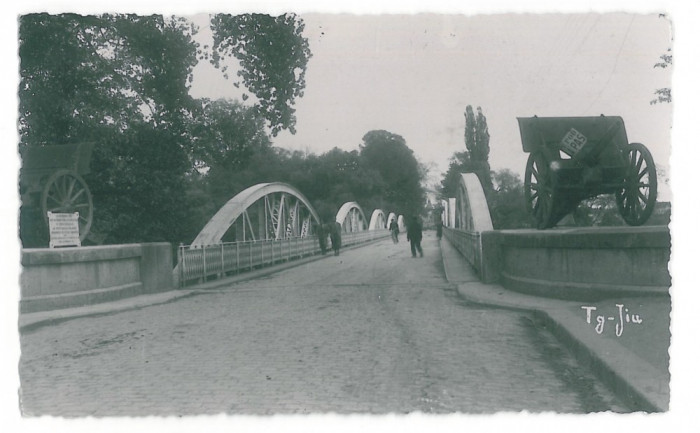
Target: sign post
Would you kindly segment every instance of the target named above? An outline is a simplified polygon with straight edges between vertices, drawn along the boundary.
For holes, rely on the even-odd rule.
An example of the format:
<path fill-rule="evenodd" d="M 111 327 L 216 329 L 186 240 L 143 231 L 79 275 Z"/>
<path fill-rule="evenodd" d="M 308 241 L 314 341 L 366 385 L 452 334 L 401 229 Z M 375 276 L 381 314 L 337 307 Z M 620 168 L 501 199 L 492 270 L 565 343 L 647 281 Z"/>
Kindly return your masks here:
<path fill-rule="evenodd" d="M 79 212 L 69 213 L 54 213 L 49 211 L 48 214 L 50 237 L 50 248 L 70 246 L 81 246 L 79 230 Z"/>

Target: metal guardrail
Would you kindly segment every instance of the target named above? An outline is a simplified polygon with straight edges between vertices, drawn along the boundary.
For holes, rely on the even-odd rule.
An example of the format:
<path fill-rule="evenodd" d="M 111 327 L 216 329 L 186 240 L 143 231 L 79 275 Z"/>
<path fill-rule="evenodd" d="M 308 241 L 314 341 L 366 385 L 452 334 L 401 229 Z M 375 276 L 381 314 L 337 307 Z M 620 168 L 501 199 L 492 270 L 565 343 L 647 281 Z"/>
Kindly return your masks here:
<path fill-rule="evenodd" d="M 445 237 L 467 260 L 478 273 L 481 277 L 482 269 L 482 251 L 481 236 L 479 232 L 475 232 L 452 228 L 444 227 L 443 229 L 443 233 Z"/>
<path fill-rule="evenodd" d="M 248 271 L 321 253 L 318 237 L 292 237 L 281 240 L 248 241 L 224 243 L 193 248 L 183 245 L 178 246 L 178 259 L 177 272 L 180 288 L 195 282 L 199 283 L 212 279 L 220 278 Z M 386 230 L 366 230 L 366 231 L 342 234 L 342 246 L 345 247 L 384 238 L 390 236 L 390 232 Z"/>

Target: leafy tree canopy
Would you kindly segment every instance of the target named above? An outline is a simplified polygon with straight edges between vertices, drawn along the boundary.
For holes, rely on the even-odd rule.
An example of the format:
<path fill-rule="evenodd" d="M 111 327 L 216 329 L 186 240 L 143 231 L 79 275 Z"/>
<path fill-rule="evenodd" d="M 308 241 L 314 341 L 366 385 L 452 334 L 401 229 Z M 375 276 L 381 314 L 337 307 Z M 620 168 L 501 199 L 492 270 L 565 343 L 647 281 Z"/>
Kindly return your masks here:
<path fill-rule="evenodd" d="M 50 144 L 97 139 L 106 126 L 123 132 L 134 122 L 148 122 L 157 127 L 179 127 L 182 123 L 181 116 L 193 108 L 193 102 L 188 93 L 188 80 L 197 61 L 197 45 L 191 40 L 194 30 L 184 19 L 118 14 L 97 16 L 31 14 L 20 17 L 19 29 L 20 81 L 19 94 L 20 100 L 19 127 L 21 144 Z"/>
<path fill-rule="evenodd" d="M 666 103 L 671 103 L 672 101 L 671 88 L 660 88 L 655 91 L 656 99 L 651 100 L 649 104 Z M 672 53 L 670 47 L 667 51 L 667 53 L 660 56 L 660 61 L 655 64 L 653 68 L 660 68 L 664 69 L 672 66 L 672 62 L 673 58 Z"/>
<path fill-rule="evenodd" d="M 191 123 L 190 132 L 192 143 L 193 166 L 201 170 L 205 168 L 215 170 L 223 168 L 238 170 L 245 168 L 258 150 L 263 151 L 271 147 L 271 142 L 264 129 L 264 119 L 258 116 L 255 110 L 244 106 L 236 101 L 222 99 L 214 101 L 202 100 L 202 108 L 197 114 Z"/>
<path fill-rule="evenodd" d="M 417 215 L 422 212 L 425 199 L 425 195 L 421 183 L 425 175 L 425 172 L 415 157 L 412 150 L 407 146 L 403 137 L 383 130 L 375 130 L 367 133 L 363 138 L 363 143 L 360 147 L 360 156 L 362 165 L 376 171 L 384 184 L 381 194 L 385 201 L 385 207 L 397 212 L 408 215 L 413 214 Z"/>
<path fill-rule="evenodd" d="M 239 15 L 217 14 L 212 17 L 211 23 L 214 39 L 214 48 L 212 63 L 228 77 L 227 69 L 222 64 L 222 59 L 227 56 L 232 56 L 239 60 L 241 69 L 236 73 L 247 89 L 258 98 L 257 108 L 262 116 L 268 121 L 273 137 L 284 128 L 295 134 L 296 117 L 293 106 L 296 98 L 304 95 L 306 65 L 311 55 L 307 39 L 302 34 L 304 27 L 303 20 L 294 14 L 288 13 L 277 17 L 261 14 L 247 14 Z M 237 81 L 233 83 L 237 88 L 242 82 Z"/>
<path fill-rule="evenodd" d="M 531 227 L 531 218 L 527 211 L 524 196 L 524 186 L 518 175 L 507 169 L 492 172 L 494 187 L 494 191 L 491 197 L 490 208 L 494 228 L 498 230 L 503 229 L 510 229 Z"/>
<path fill-rule="evenodd" d="M 302 95 L 306 62 L 310 56 L 307 42 L 301 35 L 304 23 L 293 14 L 275 18 L 259 15 L 230 16 L 218 14 L 213 21 L 217 52 L 211 57 L 217 61 L 231 54 L 241 61 L 243 82 L 261 101 L 253 110 L 231 101 L 194 100 L 189 94 L 192 72 L 198 60 L 209 55 L 192 39 L 198 29 L 183 18 L 126 14 L 107 14 L 91 16 L 72 14 L 53 15 L 42 13 L 21 16 L 19 22 L 20 86 L 19 128 L 21 149 L 27 145 L 45 145 L 91 141 L 95 143 L 91 164 L 92 172 L 85 177 L 92 193 L 95 210 L 93 232 L 97 243 L 163 240 L 178 241 L 194 230 L 209 207 L 243 185 L 268 179 L 280 156 L 272 149 L 264 121 L 271 123 L 273 132 L 294 126 L 293 99 Z M 29 228 L 22 233 L 38 233 L 42 218 L 36 211 L 37 206 L 23 206 L 20 225 Z"/>
<path fill-rule="evenodd" d="M 94 143 L 90 173 L 84 177 L 93 195 L 94 211 L 93 233 L 97 242 L 120 242 L 170 240 L 180 231 L 187 213 L 179 200 L 188 166 L 188 153 L 191 149 L 187 134 L 187 127 L 197 107 L 188 92 L 192 69 L 197 61 L 197 45 L 192 39 L 195 29 L 183 19 L 125 14 L 106 14 L 98 16 L 82 16 L 74 14 L 51 15 L 42 13 L 21 16 L 19 20 L 19 53 L 20 57 L 19 116 L 20 150 L 29 145 L 47 145 L 90 141 Z M 19 225 L 23 234 L 40 233 L 43 217 L 36 212 L 38 204 L 23 200 Z M 22 236 L 25 245 L 46 246 L 41 237 L 32 239 Z"/>
<path fill-rule="evenodd" d="M 443 197 L 457 197 L 462 173 L 474 173 L 479 177 L 486 197 L 494 228 L 499 229 L 519 228 L 530 226 L 530 218 L 527 213 L 524 201 L 523 184 L 517 175 L 508 170 L 491 171 L 488 159 L 490 151 L 490 136 L 486 119 L 480 107 L 475 112 L 469 104 L 465 111 L 465 151 L 454 153 L 450 161 L 449 167 L 441 182 L 440 189 Z"/>

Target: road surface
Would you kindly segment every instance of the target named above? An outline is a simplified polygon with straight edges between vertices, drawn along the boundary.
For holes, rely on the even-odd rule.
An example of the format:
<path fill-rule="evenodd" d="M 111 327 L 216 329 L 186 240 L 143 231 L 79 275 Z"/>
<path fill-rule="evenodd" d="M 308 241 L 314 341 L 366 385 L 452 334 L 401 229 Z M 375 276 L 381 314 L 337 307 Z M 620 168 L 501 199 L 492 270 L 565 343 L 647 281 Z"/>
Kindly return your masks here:
<path fill-rule="evenodd" d="M 122 416 L 223 414 L 394 413 L 492 413 L 498 411 L 551 411 L 575 413 L 606 410 L 627 411 L 618 400 L 526 313 L 467 305 L 445 278 L 438 240 L 429 232 L 424 239 L 425 258 L 412 258 L 405 237 L 396 245 L 389 239 L 281 272 L 172 302 L 114 314 L 76 319 L 22 333 L 20 371 L 22 411 L 27 416 Z"/>

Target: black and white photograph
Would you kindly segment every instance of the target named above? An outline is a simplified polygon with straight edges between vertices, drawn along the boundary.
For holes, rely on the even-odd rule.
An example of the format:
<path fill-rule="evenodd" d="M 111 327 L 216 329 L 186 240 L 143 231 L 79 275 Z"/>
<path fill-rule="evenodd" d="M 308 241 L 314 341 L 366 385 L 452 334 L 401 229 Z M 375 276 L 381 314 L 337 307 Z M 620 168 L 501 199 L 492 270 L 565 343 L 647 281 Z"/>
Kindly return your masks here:
<path fill-rule="evenodd" d="M 4 208 L 6 263 L 4 409 L 16 431 L 357 431 L 527 430 L 556 431 L 692 429 L 694 398 L 697 354 L 693 267 L 695 202 L 697 77 L 697 6 L 671 0 L 638 2 L 460 4 L 449 1 L 329 6 L 314 2 L 206 3 L 199 5 L 33 1 L 6 12 L 6 129 Z"/>

